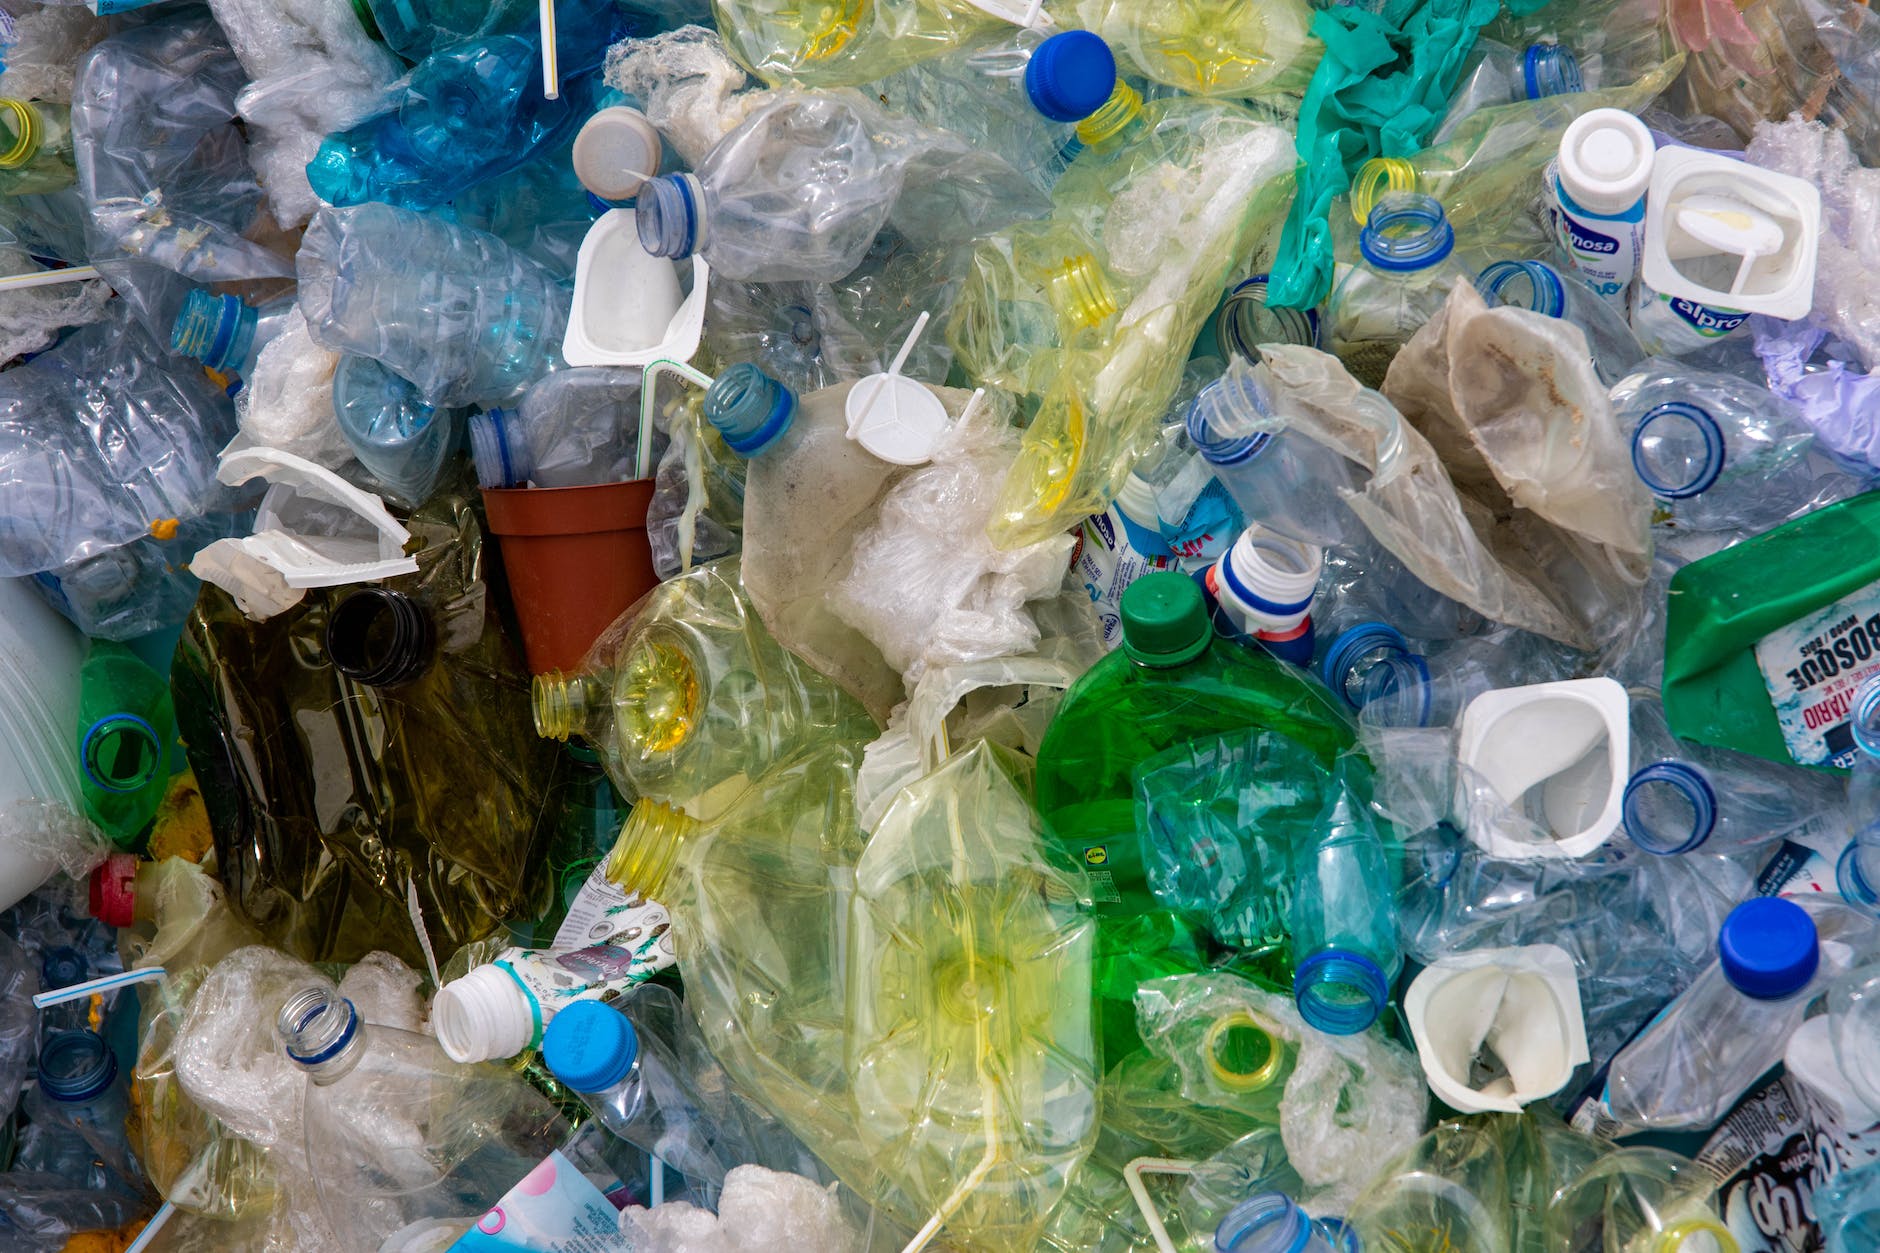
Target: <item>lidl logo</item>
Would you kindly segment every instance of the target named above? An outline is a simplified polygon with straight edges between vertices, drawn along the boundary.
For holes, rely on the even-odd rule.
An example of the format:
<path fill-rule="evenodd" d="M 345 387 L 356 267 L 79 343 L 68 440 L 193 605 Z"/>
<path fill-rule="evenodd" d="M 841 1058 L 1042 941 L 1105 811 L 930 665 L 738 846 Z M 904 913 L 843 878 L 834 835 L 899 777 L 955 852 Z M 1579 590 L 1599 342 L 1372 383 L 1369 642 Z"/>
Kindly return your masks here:
<path fill-rule="evenodd" d="M 1087 847 L 1084 854 L 1086 864 L 1092 866 L 1100 866 L 1107 863 L 1108 857 L 1106 846 L 1099 845 Z"/>

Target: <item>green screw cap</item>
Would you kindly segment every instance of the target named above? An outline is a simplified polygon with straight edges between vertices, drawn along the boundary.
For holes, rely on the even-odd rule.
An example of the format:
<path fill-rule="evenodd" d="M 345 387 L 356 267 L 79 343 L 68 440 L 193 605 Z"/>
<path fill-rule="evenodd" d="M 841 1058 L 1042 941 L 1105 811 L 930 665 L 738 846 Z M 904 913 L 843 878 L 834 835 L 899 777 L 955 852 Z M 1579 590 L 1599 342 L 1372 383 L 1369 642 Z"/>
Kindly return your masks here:
<path fill-rule="evenodd" d="M 1205 598 L 1192 578 L 1174 571 L 1162 571 L 1143 576 L 1127 587 L 1120 602 L 1124 649 L 1131 659 L 1146 666 L 1169 667 L 1184 664 L 1205 651 L 1213 635 Z"/>

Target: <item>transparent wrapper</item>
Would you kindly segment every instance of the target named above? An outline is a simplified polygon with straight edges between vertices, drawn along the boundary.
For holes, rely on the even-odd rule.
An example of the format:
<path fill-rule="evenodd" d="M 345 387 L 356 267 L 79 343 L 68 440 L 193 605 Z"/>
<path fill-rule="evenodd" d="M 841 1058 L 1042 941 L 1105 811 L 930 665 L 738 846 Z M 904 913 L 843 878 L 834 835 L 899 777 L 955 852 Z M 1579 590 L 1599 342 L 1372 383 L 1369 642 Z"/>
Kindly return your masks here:
<path fill-rule="evenodd" d="M 209 14 L 184 12 L 120 32 L 95 47 L 81 62 L 72 109 L 74 152 L 80 190 L 89 212 L 88 237 L 93 258 L 139 257 L 202 282 L 292 276 L 292 262 L 245 238 L 260 213 L 263 193 L 250 168 L 234 101 L 247 77 Z"/>
<path fill-rule="evenodd" d="M 0 364 L 23 354 L 40 351 L 53 343 L 62 328 L 93 323 L 104 318 L 111 291 L 102 281 L 90 281 L 11 289 L 0 293 Z M 25 251 L 12 248 L 0 248 L 0 272 L 9 275 L 32 273 L 38 268 Z"/>
<path fill-rule="evenodd" d="M 845 1216 L 834 1183 L 824 1187 L 804 1177 L 748 1164 L 735 1167 L 727 1177 L 716 1215 L 682 1200 L 653 1207 L 630 1206 L 621 1214 L 621 1231 L 632 1248 L 650 1253 L 733 1253 L 761 1249 L 850 1249 L 858 1246 L 861 1238 Z"/>
<path fill-rule="evenodd" d="M 732 59 L 717 32 L 702 26 L 688 25 L 646 38 L 623 40 L 609 48 L 604 76 L 607 86 L 637 99 L 644 113 L 689 167 L 696 167 L 717 142 L 772 96 L 768 91 L 757 90 L 745 71 Z"/>
<path fill-rule="evenodd" d="M 1016 548 L 997 549 L 986 534 L 1004 478 L 1021 441 L 1011 424 L 1009 397 L 988 391 L 964 421 L 956 419 L 970 399 L 955 390 L 941 393 L 956 421 L 935 449 L 931 462 L 906 474 L 882 497 L 877 520 L 856 536 L 848 571 L 832 588 L 832 611 L 879 647 L 888 664 L 909 684 L 917 684 L 930 668 L 959 666 L 1032 651 L 1040 636 L 1028 604 L 1055 594 L 1064 581 L 1074 541 L 1062 533 Z"/>
<path fill-rule="evenodd" d="M 17 0 L 9 6 L 16 38 L 5 50 L 5 69 L 0 75 L 0 94 L 13 99 L 46 101 L 68 104 L 72 101 L 76 64 L 82 54 L 107 34 L 108 24 L 84 6 Z"/>
<path fill-rule="evenodd" d="M 1648 570 L 1647 552 L 1627 552 L 1554 525 L 1525 510 L 1505 519 L 1497 518 L 1492 506 L 1459 488 L 1429 439 L 1403 419 L 1382 395 L 1362 388 L 1330 355 L 1306 348 L 1274 344 L 1253 375 L 1273 397 L 1281 425 L 1298 430 L 1373 472 L 1361 489 L 1342 496 L 1375 537 L 1427 585 L 1492 619 L 1583 648 L 1626 634 L 1639 609 L 1639 591 Z"/>
<path fill-rule="evenodd" d="M 334 470 L 344 465 L 353 455 L 334 414 L 332 398 L 334 377 L 341 357 L 313 342 L 304 314 L 296 306 L 278 336 L 261 349 L 253 373 L 235 399 L 239 430 L 254 444 L 299 456 Z"/>
<path fill-rule="evenodd" d="M 986 33 L 1004 29 L 1007 23 L 973 0 L 875 0 L 871 4 L 809 9 L 783 0 L 713 0 L 713 18 L 734 57 L 767 82 L 777 86 L 789 81 L 818 87 L 866 83 L 903 66 L 939 54 Z M 1024 7 L 1011 8 L 1010 22 L 1019 21 Z"/>

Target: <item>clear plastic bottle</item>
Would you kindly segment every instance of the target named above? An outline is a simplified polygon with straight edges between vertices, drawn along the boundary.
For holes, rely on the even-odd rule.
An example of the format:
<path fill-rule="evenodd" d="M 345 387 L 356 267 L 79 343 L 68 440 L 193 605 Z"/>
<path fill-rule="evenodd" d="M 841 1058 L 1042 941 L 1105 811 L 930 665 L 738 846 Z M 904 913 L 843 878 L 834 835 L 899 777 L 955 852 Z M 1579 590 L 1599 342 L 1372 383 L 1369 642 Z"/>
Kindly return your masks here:
<path fill-rule="evenodd" d="M 1773 527 L 1813 500 L 1816 474 L 1810 462 L 1815 437 L 1791 405 L 1757 384 L 1732 375 L 1653 360 L 1615 385 L 1610 396 L 1621 429 L 1630 439 L 1634 469 L 1675 527 L 1700 531 L 1761 531 Z"/>
<path fill-rule="evenodd" d="M 555 1017 L 542 1036 L 542 1060 L 559 1080 L 579 1095 L 607 1131 L 645 1151 L 692 1180 L 721 1185 L 730 1166 L 716 1142 L 715 1128 L 685 1084 L 682 1067 L 667 1042 L 637 1029 L 631 1014 L 632 1000 L 611 1004 L 588 1000 L 570 1006 Z"/>
<path fill-rule="evenodd" d="M 1200 391 L 1187 413 L 1186 428 L 1189 438 L 1248 518 L 1282 535 L 1323 547 L 1349 538 L 1360 526 L 1339 494 L 1358 487 L 1357 467 L 1327 446 L 1282 426 L 1273 418 L 1271 400 L 1252 374 L 1240 365 Z"/>
<path fill-rule="evenodd" d="M 859 85 L 1022 21 L 1025 6 L 1004 0 L 841 0 L 837 3 L 803 4 L 793 0 L 712 0 L 712 22 L 737 60 L 771 85 L 789 82 L 818 87 Z"/>
<path fill-rule="evenodd" d="M 1645 350 L 1640 346 L 1623 314 L 1574 277 L 1565 276 L 1547 262 L 1502 260 L 1485 267 L 1475 279 L 1477 288 L 1489 305 L 1513 305 L 1572 323 L 1585 334 L 1601 382 L 1612 387 L 1646 356 Z"/>
<path fill-rule="evenodd" d="M 1359 237 L 1360 263 L 1346 268 L 1327 301 L 1330 345 L 1354 376 L 1367 386 L 1379 386 L 1398 350 L 1443 306 L 1456 279 L 1472 279 L 1470 272 L 1453 255 L 1455 239 L 1440 202 L 1420 192 L 1393 192 L 1378 199 Z"/>
<path fill-rule="evenodd" d="M 878 144 L 862 97 L 829 93 L 793 93 L 757 111 L 715 145 L 693 172 L 653 178 L 642 187 L 637 201 L 637 228 L 642 246 L 655 257 L 684 258 L 698 253 L 724 278 L 772 282 L 798 279 L 825 282 L 841 279 L 861 262 L 900 194 L 905 156 Z"/>
<path fill-rule="evenodd" d="M 1626 1146 L 1608 1152 L 1552 1195 L 1546 1211 L 1547 1253 L 1675 1253 L 1679 1250 L 1715 1249 L 1719 1253 L 1739 1247 L 1736 1237 L 1720 1218 L 1714 1198 L 1717 1188 L 1715 1177 L 1689 1159 L 1657 1147 Z"/>
<path fill-rule="evenodd" d="M 1298 850 L 1291 911 L 1295 997 L 1300 1014 L 1312 1027 L 1330 1034 L 1349 1035 L 1368 1029 L 1389 1003 L 1392 984 L 1402 968 L 1394 905 L 1395 884 L 1383 847 L 1370 815 L 1347 787 L 1340 787 L 1319 820 L 1317 841 Z"/>
<path fill-rule="evenodd" d="M 423 1219 L 475 1219 L 557 1147 L 567 1128 L 557 1111 L 518 1073 L 488 1065 L 462 1066 L 450 1061 L 431 1037 L 364 1022 L 350 1001 L 319 985 L 291 996 L 280 1008 L 277 1024 L 288 1058 L 307 1074 L 303 1111 L 306 1161 L 321 1207 L 343 1248 L 376 1250 L 394 1233 Z"/>
<path fill-rule="evenodd" d="M 1270 306 L 1266 303 L 1268 274 L 1260 273 L 1243 280 L 1231 288 L 1216 316 L 1214 327 L 1214 344 L 1219 355 L 1229 360 L 1238 357 L 1253 363 L 1259 363 L 1258 345 L 1272 343 L 1287 343 L 1316 348 L 1321 347 L 1322 321 L 1318 309 L 1302 310 Z"/>
<path fill-rule="evenodd" d="M 1074 152 L 1074 126 L 1109 100 L 1117 84 L 1116 60 L 1103 39 L 1085 30 L 1071 30 L 1048 36 L 1034 29 L 1020 27 L 914 64 L 863 89 L 891 109 L 935 128 L 949 130 L 974 145 L 1000 154 L 1038 188 L 1048 192 Z"/>
<path fill-rule="evenodd" d="M 1373 624 L 1374 630 L 1361 625 L 1336 639 L 1322 662 L 1322 675 L 1333 690 L 1344 694 L 1359 710 L 1363 723 L 1384 727 L 1429 727 L 1453 725 L 1468 702 L 1485 691 L 1559 680 L 1571 672 L 1571 653 L 1564 647 L 1534 635 L 1509 628 L 1419 652 L 1388 624 Z"/>
<path fill-rule="evenodd" d="M 514 409 L 491 409 L 470 416 L 469 435 L 480 485 L 489 489 L 533 485 L 539 488 L 570 487 L 624 481 L 635 477 L 642 373 L 638 367 L 584 367 L 556 371 L 532 384 Z"/>
<path fill-rule="evenodd" d="M 1619 1051 L 1610 1064 L 1601 1101 L 1604 1113 L 1628 1130 L 1707 1128 L 1718 1122 L 1753 1081 L 1780 1058 L 1789 1036 L 1801 1022 L 1812 996 L 1822 954 L 1816 919 L 1793 900 L 1759 896 L 1735 907 L 1718 934 L 1718 958 L 1641 1034 Z"/>
<path fill-rule="evenodd" d="M 103 1164 L 123 1181 L 133 1183 L 143 1177 L 126 1139 L 126 1122 L 130 1109 L 128 1077 L 122 1073 L 108 1042 L 95 1031 L 81 1028 L 50 1033 L 41 1049 L 38 1064 L 38 1090 L 48 1117 L 77 1131 Z"/>
<path fill-rule="evenodd" d="M 423 504 L 436 489 L 451 453 L 456 449 L 460 412 L 424 403 L 415 384 L 371 357 L 348 355 L 342 357 L 333 377 L 333 409 L 341 432 L 355 455 L 394 502 L 410 508 Z"/>
<path fill-rule="evenodd" d="M 1662 856 L 1696 851 L 1735 854 L 1770 843 L 1831 809 L 1837 799 L 1819 774 L 1679 739 L 1670 732 L 1658 694 L 1635 690 L 1631 693 L 1632 759 L 1635 768 L 1625 788 L 1621 817 L 1627 834 L 1640 849 Z"/>
<path fill-rule="evenodd" d="M 1448 110 L 1427 144 L 1433 146 L 1445 142 L 1466 119 L 1478 111 L 1520 101 L 1586 90 L 1579 62 L 1572 50 L 1558 43 L 1534 43 L 1519 51 L 1483 36 L 1477 39 L 1459 84 L 1451 96 Z"/>
<path fill-rule="evenodd" d="M 171 331 L 171 349 L 199 361 L 210 370 L 244 379 L 251 377 L 262 349 L 282 332 L 297 303 L 292 293 L 256 307 L 229 293 L 219 296 L 197 286 L 188 292 Z"/>
<path fill-rule="evenodd" d="M 168 787 L 170 755 L 176 738 L 176 721 L 169 683 L 121 643 L 94 640 L 80 672 L 80 699 L 77 742 L 81 789 L 88 815 L 120 846 L 129 846 L 154 816 Z"/>
<path fill-rule="evenodd" d="M 330 351 L 370 357 L 413 384 L 421 401 L 435 405 L 499 404 L 513 398 L 557 364 L 571 297 L 548 271 L 490 235 L 433 217 L 379 203 L 345 208 L 322 208 L 307 227 L 297 259 L 299 302 L 315 341 Z"/>
<path fill-rule="evenodd" d="M 741 585 L 738 561 L 728 558 L 667 581 L 602 634 L 588 657 L 589 668 L 576 675 L 553 672 L 535 677 L 533 697 L 537 733 L 561 741 L 578 734 L 601 754 L 624 793 L 684 807 L 693 817 L 709 820 L 748 782 L 788 754 L 813 742 L 865 742 L 875 736 L 874 722 L 841 688 L 778 645 L 759 619 Z"/>
<path fill-rule="evenodd" d="M 1852 837 L 1837 861 L 1837 887 L 1845 901 L 1880 916 L 1880 674 L 1864 681 L 1852 697 L 1849 709 L 1849 725 L 1856 754 L 1848 778 L 1848 805 L 1852 822 Z"/>

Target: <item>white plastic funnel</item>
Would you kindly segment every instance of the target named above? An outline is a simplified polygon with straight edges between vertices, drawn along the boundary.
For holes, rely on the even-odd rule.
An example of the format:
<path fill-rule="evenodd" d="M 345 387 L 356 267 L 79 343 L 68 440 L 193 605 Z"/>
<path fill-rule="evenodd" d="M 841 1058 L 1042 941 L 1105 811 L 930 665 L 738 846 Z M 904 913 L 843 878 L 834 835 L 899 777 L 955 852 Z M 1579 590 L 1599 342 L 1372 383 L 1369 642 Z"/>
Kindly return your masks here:
<path fill-rule="evenodd" d="M 1526 1104 L 1557 1092 L 1590 1057 L 1573 959 L 1557 946 L 1545 944 L 1462 953 L 1440 959 L 1420 973 L 1405 993 L 1404 1010 L 1429 1086 L 1443 1101 L 1463 1112 L 1517 1112 Z"/>
<path fill-rule="evenodd" d="M 1623 686 L 1604 677 L 1494 690 L 1476 697 L 1462 714 L 1458 759 L 1512 808 L 1541 824 L 1553 838 L 1540 844 L 1480 825 L 1472 813 L 1467 834 L 1493 856 L 1509 858 L 1577 858 L 1604 844 L 1620 825 L 1623 790 L 1629 774 L 1629 701 Z"/>
<path fill-rule="evenodd" d="M 696 352 L 701 339 L 710 268 L 700 256 L 692 256 L 692 290 L 684 295 L 674 262 L 648 254 L 639 242 L 634 211 L 614 209 L 601 216 L 586 234 L 577 259 L 573 302 L 562 351 L 567 363 L 578 366 L 612 365 L 643 366 L 660 359 L 687 362 Z"/>

